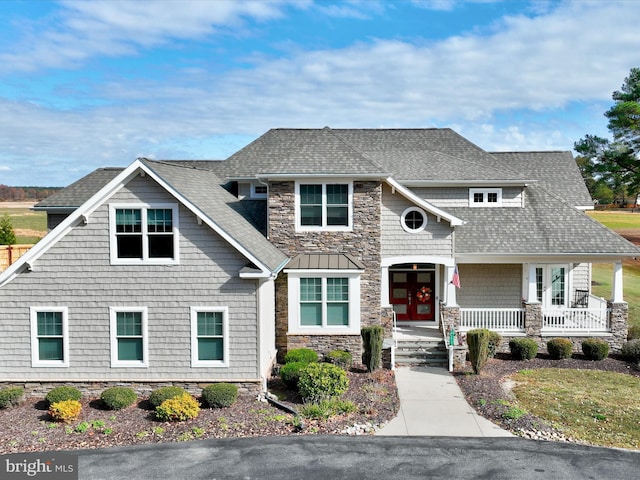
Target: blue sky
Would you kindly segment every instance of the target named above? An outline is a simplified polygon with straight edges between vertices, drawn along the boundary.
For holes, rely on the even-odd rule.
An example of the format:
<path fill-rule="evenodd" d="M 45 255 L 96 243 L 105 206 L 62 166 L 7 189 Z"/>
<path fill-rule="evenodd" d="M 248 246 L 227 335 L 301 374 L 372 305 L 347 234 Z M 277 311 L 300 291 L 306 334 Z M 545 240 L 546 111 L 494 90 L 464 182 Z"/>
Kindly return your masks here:
<path fill-rule="evenodd" d="M 395 0 L 333 1 L 316 0 L 192 1 L 2 1 L 0 13 L 0 185 L 64 186 L 101 166 L 126 166 L 139 156 L 160 159 L 224 159 L 272 127 L 393 128 L 450 127 L 488 151 L 569 149 L 586 133 L 607 136 L 605 112 L 612 103 L 611 93 L 619 88 L 632 67 L 640 67 L 640 9 L 634 0 L 518 1 Z"/>

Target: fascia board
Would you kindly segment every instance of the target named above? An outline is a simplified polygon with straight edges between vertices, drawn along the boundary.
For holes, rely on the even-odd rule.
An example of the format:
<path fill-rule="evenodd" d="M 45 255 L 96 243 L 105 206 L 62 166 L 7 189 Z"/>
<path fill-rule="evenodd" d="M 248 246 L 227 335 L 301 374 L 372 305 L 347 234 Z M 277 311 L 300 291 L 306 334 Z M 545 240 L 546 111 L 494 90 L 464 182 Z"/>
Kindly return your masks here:
<path fill-rule="evenodd" d="M 512 186 L 525 187 L 530 184 L 537 183 L 537 180 L 471 180 L 467 181 L 457 180 L 439 180 L 435 181 L 415 180 L 403 180 L 402 185 L 409 187 L 503 187 Z"/>
<path fill-rule="evenodd" d="M 501 263 L 520 263 L 543 262 L 553 262 L 564 261 L 570 263 L 596 263 L 615 262 L 620 261 L 624 258 L 635 257 L 639 257 L 640 253 L 632 254 L 580 253 L 534 254 L 530 253 L 512 254 L 472 253 L 456 253 L 456 261 L 461 264 L 468 263 L 480 263 L 484 264 Z"/>
<path fill-rule="evenodd" d="M 442 218 L 449 222 L 451 226 L 456 226 L 463 225 L 464 221 L 436 207 L 424 200 L 390 177 L 386 177 L 385 181 L 400 194 L 409 200 L 435 216 Z"/>

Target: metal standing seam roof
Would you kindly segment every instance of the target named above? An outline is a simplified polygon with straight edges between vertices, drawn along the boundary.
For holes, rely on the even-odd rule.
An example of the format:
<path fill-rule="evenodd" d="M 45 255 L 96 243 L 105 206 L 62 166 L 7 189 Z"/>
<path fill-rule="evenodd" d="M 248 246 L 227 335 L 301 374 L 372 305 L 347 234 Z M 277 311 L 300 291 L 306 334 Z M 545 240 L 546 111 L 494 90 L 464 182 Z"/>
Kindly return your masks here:
<path fill-rule="evenodd" d="M 285 269 L 299 270 L 365 270 L 364 264 L 348 254 L 318 253 L 312 254 L 299 254 L 292 259 L 286 264 Z"/>

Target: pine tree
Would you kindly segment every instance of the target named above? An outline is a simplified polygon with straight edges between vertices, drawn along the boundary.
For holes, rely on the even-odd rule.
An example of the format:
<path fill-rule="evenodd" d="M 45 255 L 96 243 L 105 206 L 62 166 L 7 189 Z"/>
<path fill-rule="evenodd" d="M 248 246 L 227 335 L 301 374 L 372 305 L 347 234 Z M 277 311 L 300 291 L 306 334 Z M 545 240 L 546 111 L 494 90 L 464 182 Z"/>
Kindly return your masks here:
<path fill-rule="evenodd" d="M 17 241 L 11 221 L 9 216 L 6 214 L 0 217 L 0 245 L 11 245 L 16 243 Z"/>

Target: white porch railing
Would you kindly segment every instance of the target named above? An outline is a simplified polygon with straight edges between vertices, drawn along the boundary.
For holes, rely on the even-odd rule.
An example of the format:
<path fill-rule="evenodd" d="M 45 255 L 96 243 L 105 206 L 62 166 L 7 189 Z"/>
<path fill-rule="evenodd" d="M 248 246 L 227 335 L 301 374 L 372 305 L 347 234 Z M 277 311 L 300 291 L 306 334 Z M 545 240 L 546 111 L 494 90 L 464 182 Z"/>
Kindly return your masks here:
<path fill-rule="evenodd" d="M 542 313 L 543 317 L 542 332 L 600 332 L 606 332 L 610 330 L 609 319 L 609 309 L 601 307 L 599 308 L 571 308 L 543 309 Z"/>
<path fill-rule="evenodd" d="M 481 328 L 500 331 L 518 331 L 520 332 L 524 330 L 524 323 L 525 309 L 521 308 L 460 308 L 461 323 L 460 327 L 462 331 L 467 331 L 472 329 Z"/>

